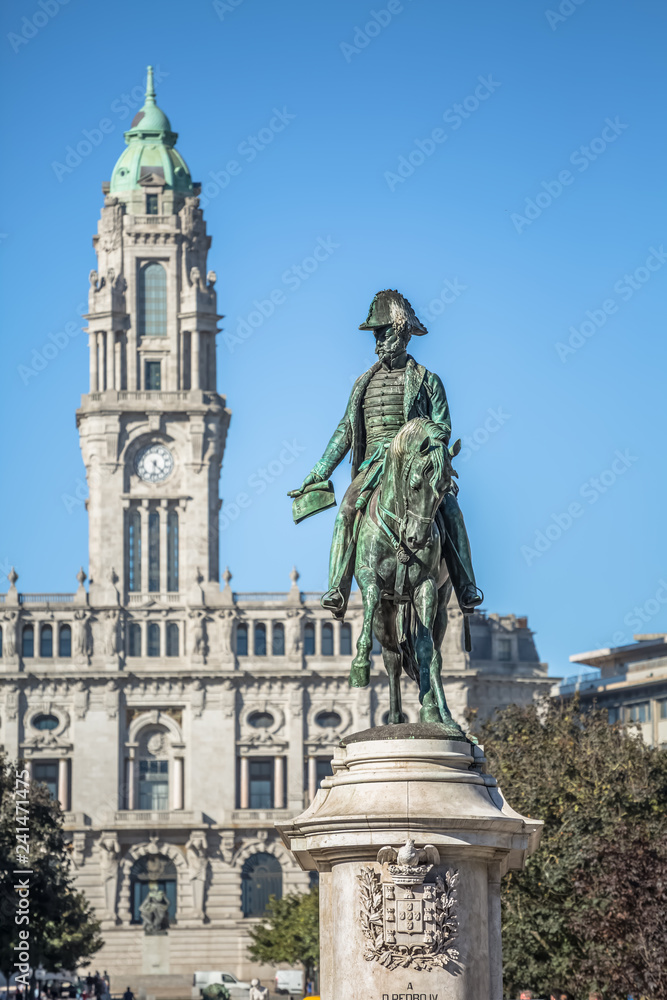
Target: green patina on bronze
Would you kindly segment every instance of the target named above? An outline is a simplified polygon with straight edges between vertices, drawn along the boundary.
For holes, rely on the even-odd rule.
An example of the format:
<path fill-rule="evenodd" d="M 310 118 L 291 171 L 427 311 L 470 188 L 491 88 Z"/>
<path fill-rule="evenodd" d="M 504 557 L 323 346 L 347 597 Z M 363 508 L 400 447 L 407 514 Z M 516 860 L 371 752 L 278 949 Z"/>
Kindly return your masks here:
<path fill-rule="evenodd" d="M 378 292 L 360 329 L 374 331 L 378 361 L 355 382 L 343 417 L 322 456 L 297 490 L 291 491 L 296 523 L 334 502 L 329 477 L 347 453 L 352 452 L 352 481 L 340 506 L 334 528 L 329 571 L 329 589 L 321 602 L 337 619 L 345 616 L 353 574 L 362 593 L 364 620 L 350 674 L 351 686 L 367 686 L 370 676 L 370 655 L 374 632 L 380 642 L 390 684 L 389 724 L 403 724 L 399 682 L 403 670 L 420 685 L 421 723 L 438 723 L 451 739 L 466 739 L 448 710 L 441 680 L 441 646 L 447 625 L 447 604 L 453 587 L 464 615 L 471 614 L 482 598 L 476 586 L 468 538 L 456 494 L 451 458 L 458 453 L 460 441 L 450 448 L 451 420 L 445 390 L 440 378 L 415 362 L 406 349 L 411 336 L 428 333 L 408 301 L 395 290 Z"/>

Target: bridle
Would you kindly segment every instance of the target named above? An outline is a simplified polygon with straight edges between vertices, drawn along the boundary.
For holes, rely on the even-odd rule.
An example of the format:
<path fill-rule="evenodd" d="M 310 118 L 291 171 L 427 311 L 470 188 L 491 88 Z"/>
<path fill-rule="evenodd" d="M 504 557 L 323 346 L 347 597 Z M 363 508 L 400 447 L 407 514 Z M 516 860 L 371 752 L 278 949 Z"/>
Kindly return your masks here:
<path fill-rule="evenodd" d="M 408 500 L 409 482 L 413 464 L 419 453 L 411 454 L 401 474 L 402 489 L 395 490 L 396 513 L 388 509 L 382 502 L 382 484 L 379 492 L 377 504 L 377 523 L 396 552 L 398 563 L 394 594 L 394 602 L 405 601 L 403 590 L 406 567 L 415 554 L 406 544 L 405 534 L 409 517 L 425 523 L 433 523 L 441 499 L 434 489 L 435 497 L 431 513 L 427 516 L 410 511 Z M 395 523 L 395 529 L 387 522 L 386 517 Z"/>

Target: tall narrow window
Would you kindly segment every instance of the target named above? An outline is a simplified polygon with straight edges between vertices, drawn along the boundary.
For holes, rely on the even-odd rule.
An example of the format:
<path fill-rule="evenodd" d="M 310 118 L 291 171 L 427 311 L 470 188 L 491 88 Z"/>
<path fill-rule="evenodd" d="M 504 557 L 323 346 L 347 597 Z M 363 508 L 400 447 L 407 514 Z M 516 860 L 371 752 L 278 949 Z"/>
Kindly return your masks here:
<path fill-rule="evenodd" d="M 58 646 L 58 657 L 71 657 L 71 626 L 68 624 L 62 624 L 59 629 Z"/>
<path fill-rule="evenodd" d="M 145 759 L 139 761 L 139 808 L 143 810 L 168 810 L 168 760 Z"/>
<path fill-rule="evenodd" d="M 279 900 L 282 896 L 282 871 L 279 861 L 271 854 L 262 852 L 253 855 L 244 862 L 241 875 L 242 895 L 242 909 L 244 917 L 259 917 L 263 916 L 269 903 L 270 897 L 274 896 Z"/>
<path fill-rule="evenodd" d="M 166 655 L 169 657 L 177 657 L 179 654 L 179 627 L 177 623 L 171 622 L 167 624 L 166 633 Z"/>
<path fill-rule="evenodd" d="M 40 632 L 40 657 L 45 658 L 49 658 L 53 656 L 53 630 L 52 625 L 48 624 L 42 626 Z"/>
<path fill-rule="evenodd" d="M 56 800 L 58 795 L 58 770 L 59 766 L 57 761 L 40 761 L 33 762 L 32 771 L 33 780 L 46 786 L 51 798 Z"/>
<path fill-rule="evenodd" d="M 272 628 L 272 655 L 277 656 L 283 656 L 285 653 L 285 634 L 283 624 L 275 621 Z"/>
<path fill-rule="evenodd" d="M 161 389 L 161 361 L 152 360 L 145 362 L 144 389 L 152 391 L 156 391 Z"/>
<path fill-rule="evenodd" d="M 141 626 L 137 623 L 130 623 L 128 635 L 128 655 L 131 657 L 141 657 Z"/>
<path fill-rule="evenodd" d="M 304 627 L 304 655 L 315 655 L 315 627 L 312 622 L 306 624 Z"/>
<path fill-rule="evenodd" d="M 34 656 L 34 625 L 25 625 L 22 634 L 22 656 L 25 658 Z"/>
<path fill-rule="evenodd" d="M 333 625 L 330 623 L 326 623 L 322 625 L 322 633 L 321 637 L 322 643 L 322 649 L 321 651 L 323 656 L 333 656 Z"/>
<path fill-rule="evenodd" d="M 0 627 L 0 657 L 2 657 L 3 649 L 2 650 L 3 642 L 3 638 L 2 627 Z"/>
<path fill-rule="evenodd" d="M 248 656 L 248 625 L 245 623 L 241 623 L 237 625 L 236 632 L 236 652 L 238 656 Z"/>
<path fill-rule="evenodd" d="M 348 623 L 343 623 L 340 628 L 340 656 L 351 655 L 352 649 L 352 644 L 351 625 Z"/>
<path fill-rule="evenodd" d="M 160 588 L 160 547 L 159 543 L 160 527 L 160 517 L 158 512 L 154 510 L 149 513 L 148 536 L 148 586 L 149 592 L 159 592 Z"/>
<path fill-rule="evenodd" d="M 138 285 L 138 331 L 139 337 L 153 336 L 167 336 L 167 313 L 166 272 L 162 265 L 155 261 L 140 269 Z"/>
<path fill-rule="evenodd" d="M 148 625 L 147 636 L 147 655 L 150 657 L 156 657 L 160 656 L 160 628 L 159 624 L 153 622 Z"/>
<path fill-rule="evenodd" d="M 183 359 L 182 388 L 188 391 L 191 387 L 191 333 L 186 330 L 183 334 Z"/>
<path fill-rule="evenodd" d="M 131 592 L 137 592 L 141 590 L 141 518 L 139 510 L 135 508 L 130 511 L 128 519 L 128 590 Z"/>
<path fill-rule="evenodd" d="M 158 215 L 158 194 L 148 194 L 146 198 L 146 213 L 152 215 Z"/>
<path fill-rule="evenodd" d="M 167 521 L 167 590 L 171 592 L 177 592 L 179 588 L 179 520 L 177 510 L 171 509 L 168 514 Z"/>
<path fill-rule="evenodd" d="M 274 759 L 250 759 L 249 764 L 249 808 L 254 809 L 272 809 L 274 800 Z"/>
<path fill-rule="evenodd" d="M 266 656 L 267 649 L 266 636 L 266 625 L 263 623 L 256 623 L 254 629 L 254 656 Z"/>

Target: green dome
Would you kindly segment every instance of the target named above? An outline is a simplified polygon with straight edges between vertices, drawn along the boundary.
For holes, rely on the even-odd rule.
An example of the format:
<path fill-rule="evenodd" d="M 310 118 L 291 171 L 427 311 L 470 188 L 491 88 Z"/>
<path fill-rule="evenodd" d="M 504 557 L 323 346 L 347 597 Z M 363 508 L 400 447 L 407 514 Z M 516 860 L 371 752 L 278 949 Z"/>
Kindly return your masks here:
<path fill-rule="evenodd" d="M 165 180 L 165 188 L 192 195 L 193 187 L 190 172 L 179 152 L 174 148 L 178 135 L 172 131 L 169 119 L 156 104 L 152 67 L 148 67 L 147 86 L 144 105 L 132 121 L 130 129 L 123 133 L 127 146 L 117 162 L 112 174 L 110 185 L 110 194 L 142 189 L 140 180 L 154 173 Z"/>

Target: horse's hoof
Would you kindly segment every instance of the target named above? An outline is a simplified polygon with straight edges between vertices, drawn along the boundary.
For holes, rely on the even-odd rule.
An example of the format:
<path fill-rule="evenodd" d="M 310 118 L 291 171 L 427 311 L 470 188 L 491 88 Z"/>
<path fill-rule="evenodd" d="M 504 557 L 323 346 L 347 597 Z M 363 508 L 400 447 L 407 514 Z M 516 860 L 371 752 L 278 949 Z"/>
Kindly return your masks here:
<path fill-rule="evenodd" d="M 365 662 L 354 660 L 351 665 L 349 681 L 351 687 L 366 687 L 370 681 L 370 661 Z"/>

